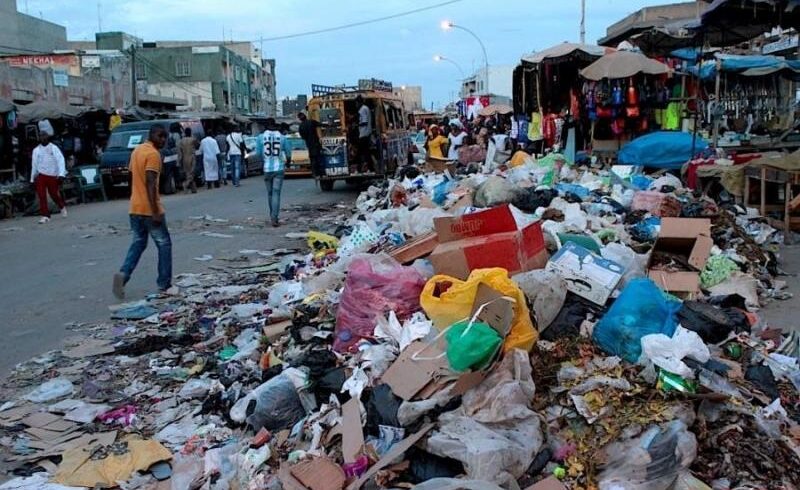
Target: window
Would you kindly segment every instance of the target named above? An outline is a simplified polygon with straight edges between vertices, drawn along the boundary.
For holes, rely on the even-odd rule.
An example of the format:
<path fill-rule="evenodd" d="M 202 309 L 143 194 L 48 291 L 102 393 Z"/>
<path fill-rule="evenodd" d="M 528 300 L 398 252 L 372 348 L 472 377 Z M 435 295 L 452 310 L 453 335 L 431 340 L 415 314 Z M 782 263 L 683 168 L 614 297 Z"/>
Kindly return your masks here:
<path fill-rule="evenodd" d="M 146 64 L 142 61 L 137 61 L 135 66 L 136 72 L 136 79 L 139 80 L 146 80 L 147 78 L 147 68 Z"/>
<path fill-rule="evenodd" d="M 176 76 L 183 77 L 187 77 L 191 75 L 191 70 L 190 61 L 185 59 L 180 59 L 175 61 L 175 72 Z"/>

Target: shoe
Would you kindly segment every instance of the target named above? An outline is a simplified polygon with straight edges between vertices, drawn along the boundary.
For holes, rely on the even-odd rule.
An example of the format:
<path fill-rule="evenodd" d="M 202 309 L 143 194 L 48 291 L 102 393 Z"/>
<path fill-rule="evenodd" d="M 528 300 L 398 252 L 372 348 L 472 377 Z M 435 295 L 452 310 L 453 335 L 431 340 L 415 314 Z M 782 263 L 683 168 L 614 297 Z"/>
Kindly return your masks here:
<path fill-rule="evenodd" d="M 60 213 L 61 217 L 66 218 L 68 215 L 66 207 L 65 207 L 61 209 Z"/>
<path fill-rule="evenodd" d="M 50 218 L 46 216 L 42 216 L 38 221 L 39 224 L 45 224 L 49 222 L 50 220 Z"/>
<path fill-rule="evenodd" d="M 125 279 L 123 273 L 118 272 L 114 274 L 113 280 L 112 291 L 115 297 L 121 300 L 124 299 L 125 294 L 124 291 Z"/>
<path fill-rule="evenodd" d="M 276 218 L 276 220 L 272 220 L 271 224 L 273 228 L 274 227 L 279 227 L 279 222 Z"/>

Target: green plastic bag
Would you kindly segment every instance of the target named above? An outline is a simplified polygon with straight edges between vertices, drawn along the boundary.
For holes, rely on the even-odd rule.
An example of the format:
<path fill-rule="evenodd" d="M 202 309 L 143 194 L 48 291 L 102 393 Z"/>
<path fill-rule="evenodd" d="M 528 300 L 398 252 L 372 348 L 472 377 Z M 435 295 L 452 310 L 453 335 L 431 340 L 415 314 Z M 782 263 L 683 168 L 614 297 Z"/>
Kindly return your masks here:
<path fill-rule="evenodd" d="M 499 333 L 487 324 L 482 322 L 475 322 L 470 325 L 470 320 L 463 320 L 452 325 L 446 332 L 447 348 L 446 352 L 448 360 L 452 369 L 458 372 L 462 372 L 471 368 L 478 370 L 486 366 L 498 351 L 502 342 Z"/>
<path fill-rule="evenodd" d="M 703 288 L 709 288 L 717 285 L 729 278 L 732 272 L 740 270 L 739 266 L 734 261 L 727 257 L 722 255 L 717 255 L 710 258 L 707 262 L 705 267 L 700 276 L 701 284 Z"/>

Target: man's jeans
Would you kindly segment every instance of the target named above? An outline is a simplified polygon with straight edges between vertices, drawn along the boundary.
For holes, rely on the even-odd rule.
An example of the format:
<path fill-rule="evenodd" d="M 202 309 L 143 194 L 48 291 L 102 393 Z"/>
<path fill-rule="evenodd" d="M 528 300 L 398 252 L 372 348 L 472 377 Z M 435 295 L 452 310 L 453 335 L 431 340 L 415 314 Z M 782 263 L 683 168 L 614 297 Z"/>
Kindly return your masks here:
<path fill-rule="evenodd" d="M 166 290 L 171 286 L 172 266 L 171 238 L 167 228 L 166 220 L 164 219 L 160 226 L 154 226 L 151 217 L 139 215 L 130 215 L 130 223 L 133 239 L 120 272 L 124 274 L 125 284 L 129 280 L 147 246 L 149 233 L 158 248 L 158 272 L 157 285 L 160 290 Z"/>
<path fill-rule="evenodd" d="M 229 155 L 231 166 L 233 186 L 238 186 L 239 184 L 241 169 L 242 159 L 242 155 L 235 154 L 233 155 Z"/>
<path fill-rule="evenodd" d="M 264 174 L 264 178 L 267 190 L 267 198 L 271 220 L 277 222 L 280 208 L 280 203 L 281 191 L 284 178 L 284 171 L 279 171 L 277 172 L 267 172 Z"/>

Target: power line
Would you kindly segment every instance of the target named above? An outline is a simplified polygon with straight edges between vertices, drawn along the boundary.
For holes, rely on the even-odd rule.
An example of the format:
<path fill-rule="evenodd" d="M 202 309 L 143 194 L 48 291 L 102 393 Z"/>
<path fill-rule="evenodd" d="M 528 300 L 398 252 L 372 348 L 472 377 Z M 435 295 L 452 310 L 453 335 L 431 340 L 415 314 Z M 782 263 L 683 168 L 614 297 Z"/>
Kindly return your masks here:
<path fill-rule="evenodd" d="M 295 38 L 308 36 L 331 32 L 385 21 L 439 8 L 445 6 L 461 2 L 462 0 L 450 0 L 428 6 L 393 14 L 375 18 L 341 25 L 333 27 L 319 29 L 291 34 L 272 37 L 267 37 L 245 42 L 250 42 L 275 41 Z"/>

